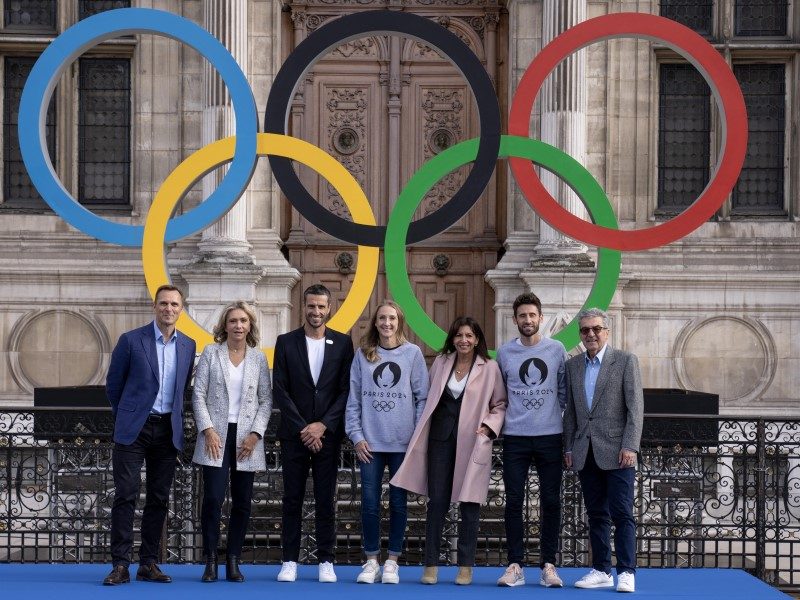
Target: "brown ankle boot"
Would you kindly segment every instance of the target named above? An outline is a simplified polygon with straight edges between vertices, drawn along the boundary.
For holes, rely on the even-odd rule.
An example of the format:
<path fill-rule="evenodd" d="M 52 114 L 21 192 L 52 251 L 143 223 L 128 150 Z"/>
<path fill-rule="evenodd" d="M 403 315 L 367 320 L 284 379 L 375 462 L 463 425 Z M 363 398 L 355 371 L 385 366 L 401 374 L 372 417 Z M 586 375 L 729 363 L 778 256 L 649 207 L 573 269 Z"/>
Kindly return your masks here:
<path fill-rule="evenodd" d="M 423 584 L 430 584 L 428 585 L 436 584 L 438 580 L 438 566 L 425 566 L 420 582 Z"/>
<path fill-rule="evenodd" d="M 455 579 L 455 584 L 460 585 L 470 585 L 472 581 L 472 567 L 460 566 L 457 575 Z"/>

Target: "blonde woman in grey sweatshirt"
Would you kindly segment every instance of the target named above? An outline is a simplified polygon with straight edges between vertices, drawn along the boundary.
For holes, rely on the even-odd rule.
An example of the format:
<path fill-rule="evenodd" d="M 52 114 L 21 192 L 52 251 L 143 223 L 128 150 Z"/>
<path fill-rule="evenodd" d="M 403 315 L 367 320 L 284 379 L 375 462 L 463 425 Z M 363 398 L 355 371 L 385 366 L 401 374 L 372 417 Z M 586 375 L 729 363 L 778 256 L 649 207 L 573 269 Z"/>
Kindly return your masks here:
<path fill-rule="evenodd" d="M 404 314 L 395 302 L 387 300 L 379 305 L 357 351 L 351 368 L 350 389 L 345 416 L 345 430 L 352 442 L 360 465 L 362 494 L 361 505 L 363 545 L 367 560 L 356 580 L 360 583 L 399 583 L 397 558 L 401 554 L 407 518 L 407 499 L 405 490 L 390 485 L 390 525 L 388 557 L 381 573 L 380 559 L 380 503 L 383 475 L 385 468 L 393 476 L 404 459 L 406 449 L 426 402 L 429 382 L 427 368 L 420 348 L 406 340 L 404 332 Z"/>

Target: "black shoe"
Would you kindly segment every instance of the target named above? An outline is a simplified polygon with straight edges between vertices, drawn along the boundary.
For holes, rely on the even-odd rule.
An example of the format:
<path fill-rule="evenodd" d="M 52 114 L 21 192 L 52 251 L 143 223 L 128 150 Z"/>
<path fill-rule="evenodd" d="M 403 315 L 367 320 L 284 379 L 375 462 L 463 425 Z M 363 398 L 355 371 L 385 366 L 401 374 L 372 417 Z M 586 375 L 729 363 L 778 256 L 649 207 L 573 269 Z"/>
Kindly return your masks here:
<path fill-rule="evenodd" d="M 218 580 L 218 563 L 216 555 L 206 558 L 205 569 L 201 578 L 201 582 L 214 582 Z"/>
<path fill-rule="evenodd" d="M 111 572 L 103 581 L 103 585 L 108 585 L 110 586 L 122 584 L 130 582 L 129 570 L 127 565 L 120 564 L 115 566 L 114 566 Z"/>
<path fill-rule="evenodd" d="M 226 580 L 234 582 L 244 582 L 244 577 L 239 568 L 239 556 L 228 556 L 226 562 Z"/>
<path fill-rule="evenodd" d="M 171 577 L 163 573 L 157 565 L 154 563 L 147 565 L 140 565 L 138 568 L 136 577 L 137 581 L 144 581 L 160 583 L 171 583 Z"/>

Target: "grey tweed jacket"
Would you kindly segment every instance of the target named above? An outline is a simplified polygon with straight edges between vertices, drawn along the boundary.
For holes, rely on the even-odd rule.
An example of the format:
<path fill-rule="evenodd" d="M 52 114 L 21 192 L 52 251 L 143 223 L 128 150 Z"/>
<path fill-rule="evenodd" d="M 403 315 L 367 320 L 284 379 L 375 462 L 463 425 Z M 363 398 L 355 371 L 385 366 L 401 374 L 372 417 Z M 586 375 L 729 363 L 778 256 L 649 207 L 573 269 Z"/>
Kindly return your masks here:
<path fill-rule="evenodd" d="M 619 453 L 622 447 L 639 452 L 643 421 L 643 395 L 641 379 L 637 356 L 608 346 L 605 352 L 596 384 L 591 411 L 588 407 L 584 385 L 585 371 L 585 352 L 570 359 L 566 362 L 567 392 L 567 404 L 565 409 L 563 435 L 565 452 L 572 451 L 573 471 L 583 470 L 590 443 L 597 466 L 604 470 L 619 469 Z"/>
<path fill-rule="evenodd" d="M 198 436 L 193 457 L 195 464 L 221 467 L 222 457 L 215 461 L 206 454 L 205 437 L 201 432 L 212 426 L 221 438 L 222 447 L 225 447 L 228 428 L 228 410 L 229 403 L 228 390 L 229 376 L 227 343 L 207 345 L 199 360 L 195 375 L 193 398 L 193 412 L 198 431 Z M 272 402 L 271 382 L 264 354 L 257 348 L 248 347 L 245 354 L 241 401 L 237 425 L 237 449 L 250 432 L 256 432 L 262 436 L 250 457 L 237 463 L 237 469 L 243 471 L 265 471 L 266 465 L 263 438 L 271 414 Z"/>

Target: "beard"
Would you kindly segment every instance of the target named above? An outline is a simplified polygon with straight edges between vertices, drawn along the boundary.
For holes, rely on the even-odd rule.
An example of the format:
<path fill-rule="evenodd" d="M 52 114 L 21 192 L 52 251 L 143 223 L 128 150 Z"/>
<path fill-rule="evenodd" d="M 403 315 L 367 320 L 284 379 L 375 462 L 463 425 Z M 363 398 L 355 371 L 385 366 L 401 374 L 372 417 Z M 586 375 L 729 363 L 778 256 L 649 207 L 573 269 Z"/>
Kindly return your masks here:
<path fill-rule="evenodd" d="M 539 324 L 536 325 L 523 327 L 518 325 L 518 330 L 520 334 L 525 337 L 529 337 L 538 333 L 540 328 Z M 529 333 L 526 332 L 525 329 L 530 329 L 533 330 Z"/>

